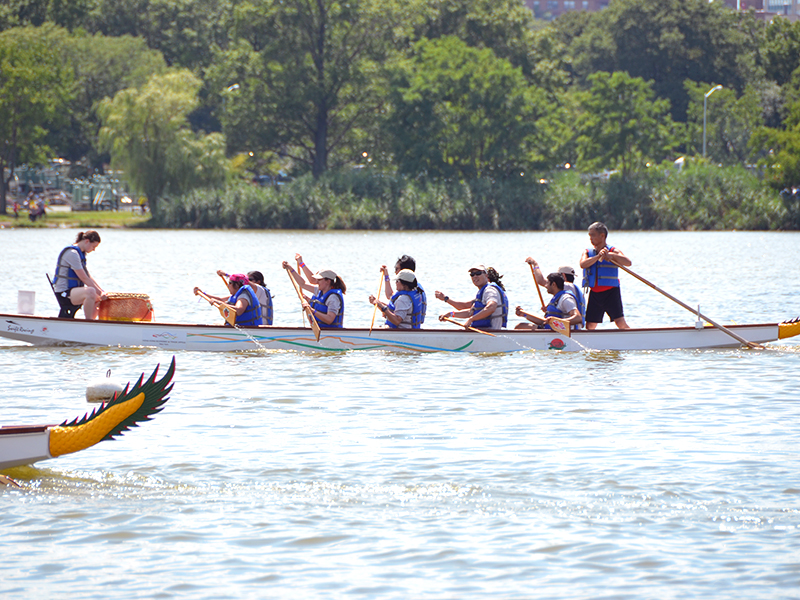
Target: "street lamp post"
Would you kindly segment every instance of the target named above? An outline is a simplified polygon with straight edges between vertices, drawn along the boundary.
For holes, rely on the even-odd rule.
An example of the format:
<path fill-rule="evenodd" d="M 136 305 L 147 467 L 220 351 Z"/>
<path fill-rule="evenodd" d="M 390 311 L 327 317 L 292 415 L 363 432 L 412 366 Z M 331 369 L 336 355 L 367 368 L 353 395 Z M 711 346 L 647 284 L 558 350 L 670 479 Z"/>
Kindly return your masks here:
<path fill-rule="evenodd" d="M 707 105 L 707 101 L 708 97 L 716 91 L 721 89 L 724 87 L 721 85 L 717 85 L 704 94 L 703 124 L 703 157 L 706 158 L 706 141 Z"/>

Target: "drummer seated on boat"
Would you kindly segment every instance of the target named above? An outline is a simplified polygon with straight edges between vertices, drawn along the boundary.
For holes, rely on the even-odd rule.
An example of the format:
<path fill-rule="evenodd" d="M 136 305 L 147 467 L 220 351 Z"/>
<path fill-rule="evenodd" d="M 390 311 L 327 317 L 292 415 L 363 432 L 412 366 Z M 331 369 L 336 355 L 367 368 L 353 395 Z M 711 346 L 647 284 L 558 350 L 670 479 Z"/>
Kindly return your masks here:
<path fill-rule="evenodd" d="M 408 269 L 402 269 L 397 273 L 396 282 L 397 291 L 392 295 L 391 300 L 388 304 L 381 303 L 374 295 L 369 295 L 369 302 L 377 307 L 386 318 L 385 326 L 394 329 L 419 329 L 421 326 L 423 311 L 422 298 L 414 272 Z"/>
<path fill-rule="evenodd" d="M 550 302 L 545 308 L 545 316 L 541 317 L 526 312 L 520 306 L 516 306 L 516 314 L 531 322 L 517 324 L 516 329 L 525 329 L 529 330 L 540 329 L 551 329 L 553 319 L 567 320 L 571 328 L 575 329 L 579 328 L 582 322 L 582 318 L 573 295 L 564 289 L 564 276 L 560 273 L 552 273 L 547 276 L 545 288 L 553 297 Z"/>
<path fill-rule="evenodd" d="M 236 314 L 235 322 L 236 326 L 251 327 L 262 326 L 261 307 L 255 293 L 249 285 L 249 281 L 247 276 L 243 274 L 233 274 L 228 278 L 227 285 L 232 295 L 229 297 L 221 297 L 205 294 L 209 298 L 231 305 L 234 309 Z M 195 287 L 195 295 L 200 289 Z"/>
<path fill-rule="evenodd" d="M 312 274 L 311 270 L 305 265 L 300 255 L 296 255 L 299 269 L 306 274 L 315 285 L 304 280 L 303 275 L 300 271 L 296 271 L 284 260 L 283 267 L 289 271 L 290 275 L 302 289 L 314 293 L 311 297 L 303 296 L 303 307 L 312 315 L 321 328 L 343 328 L 344 296 L 346 292 L 346 286 L 343 280 L 333 271 L 329 269 L 324 269 Z"/>
<path fill-rule="evenodd" d="M 439 290 L 435 291 L 435 297 L 445 302 L 458 310 L 440 315 L 439 320 L 444 321 L 451 317 L 468 318 L 463 326 L 489 330 L 498 330 L 507 326 L 508 314 L 508 300 L 501 280 L 502 276 L 492 267 L 487 268 L 482 265 L 476 265 L 468 270 L 473 284 L 478 288 L 478 292 L 474 300 L 466 302 L 453 300 Z"/>
<path fill-rule="evenodd" d="M 74 244 L 63 249 L 59 255 L 53 283 L 53 289 L 60 306 L 59 318 L 69 317 L 73 318 L 78 307 L 83 306 L 84 313 L 86 320 L 94 320 L 98 318 L 99 309 L 98 302 L 107 298 L 104 291 L 89 273 L 86 267 L 87 255 L 95 250 L 99 245 L 101 240 L 99 234 L 92 229 L 85 232 L 79 232 Z"/>

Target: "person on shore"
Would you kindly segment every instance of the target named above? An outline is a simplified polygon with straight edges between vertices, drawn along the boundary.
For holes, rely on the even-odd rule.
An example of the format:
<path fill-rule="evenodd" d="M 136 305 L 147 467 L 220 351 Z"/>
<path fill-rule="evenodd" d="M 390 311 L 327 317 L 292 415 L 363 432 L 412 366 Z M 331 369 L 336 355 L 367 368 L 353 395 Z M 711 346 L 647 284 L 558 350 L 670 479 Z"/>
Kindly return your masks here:
<path fill-rule="evenodd" d="M 79 307 L 83 307 L 85 319 L 90 320 L 96 320 L 99 312 L 98 302 L 106 298 L 106 294 L 97 282 L 89 273 L 86 267 L 87 255 L 95 250 L 99 246 L 101 239 L 98 233 L 92 229 L 85 232 L 79 232 L 74 244 L 63 249 L 58 257 L 54 279 L 52 283 L 60 308 L 59 318 L 74 318 L 76 312 Z"/>
<path fill-rule="evenodd" d="M 227 297 L 222 297 L 205 294 L 209 298 L 232 305 L 236 313 L 235 320 L 235 325 L 245 327 L 256 327 L 263 324 L 261 313 L 261 307 L 255 293 L 249 284 L 248 276 L 242 274 L 231 274 L 226 283 L 231 296 Z M 197 286 L 194 289 L 195 294 L 201 291 Z"/>
<path fill-rule="evenodd" d="M 531 323 L 519 323 L 515 329 L 552 329 L 551 324 L 554 318 L 568 321 L 570 328 L 578 328 L 582 322 L 582 318 L 573 294 L 565 290 L 565 281 L 562 273 L 552 273 L 547 276 L 544 288 L 553 296 L 550 302 L 546 307 L 544 318 L 524 311 L 520 306 L 516 306 L 516 315 L 527 319 Z"/>
<path fill-rule="evenodd" d="M 575 271 L 573 267 L 569 266 L 562 266 L 558 268 L 557 273 L 563 274 L 564 282 L 564 290 L 573 296 L 582 318 L 581 326 L 585 326 L 586 303 L 584 295 L 580 288 L 574 283 L 575 275 Z M 532 266 L 533 275 L 537 284 L 546 287 L 547 281 L 542 272 L 539 265 L 532 257 L 528 257 L 524 261 Z"/>
<path fill-rule="evenodd" d="M 394 266 L 395 275 L 399 274 L 400 271 L 406 269 L 415 272 L 416 268 L 416 263 L 413 257 L 406 255 L 402 255 L 397 261 Z M 392 299 L 394 292 L 392 288 L 391 281 L 386 264 L 380 267 L 384 277 L 384 282 L 385 298 Z M 427 309 L 427 297 L 424 289 L 417 283 L 417 289 L 420 295 L 420 299 L 422 304 L 421 309 L 422 310 L 420 324 L 424 323 Z"/>
<path fill-rule="evenodd" d="M 472 282 L 479 290 L 474 300 L 466 302 L 452 300 L 446 295 L 439 291 L 435 291 L 435 297 L 458 310 L 440 315 L 439 320 L 443 321 L 449 317 L 467 318 L 465 326 L 481 329 L 496 330 L 506 327 L 508 316 L 508 300 L 501 280 L 502 276 L 493 268 L 487 268 L 482 265 L 474 265 L 469 271 Z"/>
<path fill-rule="evenodd" d="M 287 261 L 282 262 L 283 267 L 289 271 L 290 275 L 298 284 L 301 288 L 313 294 L 310 298 L 303 296 L 303 306 L 309 305 L 313 315 L 321 328 L 342 328 L 343 326 L 345 283 L 335 272 L 329 269 L 324 269 L 314 273 L 305 265 L 301 256 L 297 253 L 296 258 L 299 267 L 297 271 L 291 267 Z M 303 277 L 303 273 L 308 279 L 308 283 Z"/>
<path fill-rule="evenodd" d="M 580 261 L 580 266 L 583 270 L 583 287 L 590 289 L 586 310 L 586 328 L 593 331 L 602 320 L 606 313 L 619 329 L 631 329 L 625 320 L 621 296 L 618 265 L 630 266 L 633 262 L 617 248 L 607 245 L 608 229 L 602 222 L 594 222 L 587 230 L 592 247 L 585 250 Z"/>
<path fill-rule="evenodd" d="M 415 273 L 408 269 L 402 269 L 397 273 L 396 282 L 397 291 L 392 295 L 391 300 L 388 304 L 383 304 L 373 295 L 369 295 L 369 302 L 378 307 L 386 318 L 385 326 L 390 328 L 409 329 L 420 329 L 422 320 L 422 295 L 418 286 Z"/>

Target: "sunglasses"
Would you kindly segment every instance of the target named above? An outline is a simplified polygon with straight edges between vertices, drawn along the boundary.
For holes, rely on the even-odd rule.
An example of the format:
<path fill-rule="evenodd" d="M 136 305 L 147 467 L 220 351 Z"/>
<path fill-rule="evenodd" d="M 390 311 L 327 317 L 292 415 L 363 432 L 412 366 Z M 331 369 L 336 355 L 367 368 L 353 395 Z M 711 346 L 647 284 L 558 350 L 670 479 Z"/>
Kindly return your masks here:
<path fill-rule="evenodd" d="M 481 275 L 485 273 L 484 271 L 472 271 L 469 273 L 471 277 L 475 277 Z"/>

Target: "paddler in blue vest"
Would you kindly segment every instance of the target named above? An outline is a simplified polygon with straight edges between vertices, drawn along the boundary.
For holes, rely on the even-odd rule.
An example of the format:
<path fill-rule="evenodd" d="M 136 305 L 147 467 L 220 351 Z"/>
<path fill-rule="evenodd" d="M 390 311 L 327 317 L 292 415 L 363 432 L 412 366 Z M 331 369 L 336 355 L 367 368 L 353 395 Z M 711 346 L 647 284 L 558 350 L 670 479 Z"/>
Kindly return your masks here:
<path fill-rule="evenodd" d="M 585 318 L 586 304 L 584 296 L 580 288 L 574 283 L 575 275 L 575 270 L 570 266 L 560 266 L 556 272 L 562 274 L 564 281 L 564 290 L 573 296 L 582 318 L 581 326 L 585 325 Z M 524 259 L 532 268 L 533 276 L 537 284 L 545 287 L 547 283 L 547 279 L 543 274 L 539 264 L 531 257 Z"/>
<path fill-rule="evenodd" d="M 628 267 L 633 262 L 618 249 L 607 244 L 608 229 L 602 222 L 594 222 L 587 230 L 592 247 L 584 251 L 579 265 L 583 270 L 583 287 L 590 289 L 586 311 L 586 329 L 591 330 L 596 329 L 597 325 L 603 321 L 603 315 L 607 314 L 619 329 L 630 329 L 624 317 L 620 289 L 619 270 L 615 263 Z"/>
<path fill-rule="evenodd" d="M 374 295 L 369 295 L 369 302 L 379 308 L 386 319 L 385 326 L 389 328 L 410 329 L 419 329 L 421 325 L 422 309 L 422 301 L 421 296 L 414 272 L 408 269 L 401 269 L 396 276 L 396 282 L 397 291 L 392 295 L 391 300 L 388 304 L 381 303 Z"/>
<path fill-rule="evenodd" d="M 312 310 L 314 317 L 321 328 L 343 328 L 344 296 L 346 292 L 346 286 L 342 279 L 332 270 L 324 269 L 314 273 L 306 266 L 301 256 L 297 254 L 298 271 L 294 270 L 285 260 L 282 266 L 289 271 L 290 275 L 298 284 L 301 288 L 313 293 L 312 298 L 304 297 L 304 303 L 308 304 Z M 308 284 L 303 278 L 302 271 L 309 279 Z"/>
<path fill-rule="evenodd" d="M 254 327 L 262 325 L 261 309 L 260 304 L 253 289 L 250 287 L 248 277 L 243 274 L 231 274 L 226 283 L 231 296 L 229 297 L 221 297 L 205 294 L 209 298 L 232 305 L 236 311 L 235 324 L 238 326 L 249 327 Z M 196 294 L 199 290 L 196 286 L 194 290 Z"/>
<path fill-rule="evenodd" d="M 415 273 L 416 269 L 416 263 L 414 258 L 408 255 L 403 255 L 395 262 L 394 269 L 395 275 L 399 274 L 401 270 L 409 270 Z M 380 269 L 384 278 L 384 287 L 385 297 L 390 300 L 393 298 L 394 292 L 392 288 L 391 281 L 386 265 L 382 265 Z M 420 296 L 422 314 L 421 315 L 420 324 L 424 323 L 427 307 L 427 297 L 424 289 L 417 283 L 417 289 Z"/>
<path fill-rule="evenodd" d="M 571 328 L 578 328 L 583 321 L 574 296 L 564 288 L 565 282 L 562 273 L 552 273 L 547 276 L 544 286 L 548 293 L 553 296 L 550 302 L 545 308 L 544 317 L 534 315 L 523 310 L 520 306 L 516 306 L 516 314 L 531 322 L 529 323 L 519 323 L 515 329 L 550 329 L 553 318 L 565 320 L 569 322 Z"/>
<path fill-rule="evenodd" d="M 86 268 L 86 257 L 98 247 L 101 240 L 99 234 L 92 229 L 85 232 L 79 232 L 74 244 L 63 249 L 59 255 L 53 282 L 53 288 L 60 306 L 59 318 L 74 317 L 75 312 L 82 304 L 86 320 L 92 320 L 97 319 L 99 310 L 98 302 L 106 298 L 105 292 L 88 272 Z"/>
<path fill-rule="evenodd" d="M 435 297 L 445 302 L 457 310 L 439 316 L 440 321 L 444 321 L 448 317 L 468 318 L 464 326 L 482 329 L 491 329 L 496 330 L 506 327 L 508 316 L 508 301 L 504 287 L 500 280 L 502 276 L 494 269 L 479 264 L 470 268 L 469 272 L 472 282 L 479 290 L 474 300 L 466 302 L 453 300 L 439 290 L 435 291 Z"/>

